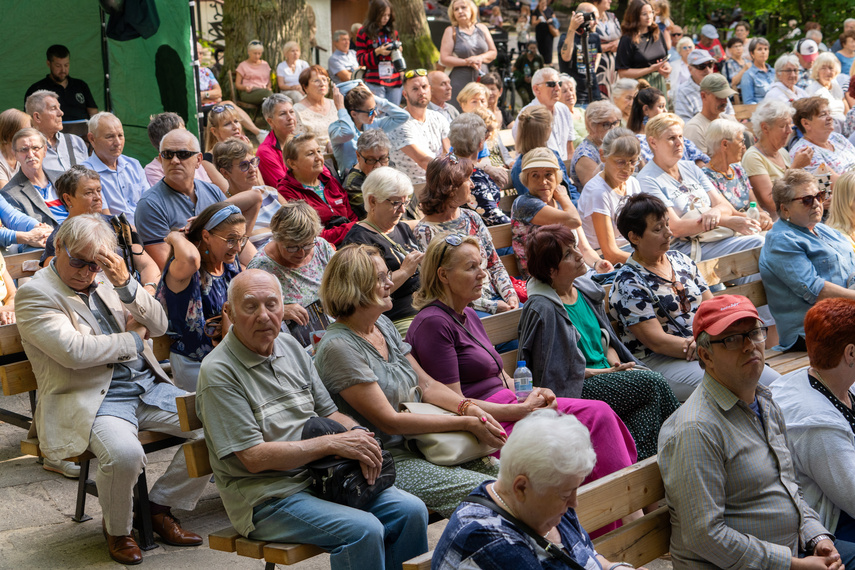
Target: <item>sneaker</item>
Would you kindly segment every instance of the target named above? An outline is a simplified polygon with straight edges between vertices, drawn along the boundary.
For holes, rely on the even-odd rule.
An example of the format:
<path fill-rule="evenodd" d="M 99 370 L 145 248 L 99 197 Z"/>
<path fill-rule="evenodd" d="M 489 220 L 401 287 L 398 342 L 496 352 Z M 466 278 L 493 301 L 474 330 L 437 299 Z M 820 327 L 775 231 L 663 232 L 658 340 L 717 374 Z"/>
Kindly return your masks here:
<path fill-rule="evenodd" d="M 265 139 L 269 133 L 269 130 L 260 129 L 258 134 L 256 135 L 255 136 L 259 144 L 261 144 Z"/>
<path fill-rule="evenodd" d="M 68 478 L 75 479 L 79 478 L 80 472 L 80 466 L 74 463 L 68 461 L 62 460 L 55 461 L 45 458 L 43 464 L 43 468 L 48 471 L 58 473 Z"/>

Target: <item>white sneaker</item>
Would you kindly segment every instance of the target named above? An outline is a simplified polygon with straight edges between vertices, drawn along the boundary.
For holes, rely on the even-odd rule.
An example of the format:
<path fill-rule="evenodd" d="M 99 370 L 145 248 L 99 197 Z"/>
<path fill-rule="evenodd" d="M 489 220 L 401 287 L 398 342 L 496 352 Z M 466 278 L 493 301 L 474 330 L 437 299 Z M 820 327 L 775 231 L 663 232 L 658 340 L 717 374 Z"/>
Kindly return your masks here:
<path fill-rule="evenodd" d="M 43 468 L 48 471 L 58 473 L 68 478 L 75 479 L 79 478 L 80 472 L 80 466 L 74 463 L 68 461 L 62 460 L 55 461 L 45 458 L 43 464 Z"/>

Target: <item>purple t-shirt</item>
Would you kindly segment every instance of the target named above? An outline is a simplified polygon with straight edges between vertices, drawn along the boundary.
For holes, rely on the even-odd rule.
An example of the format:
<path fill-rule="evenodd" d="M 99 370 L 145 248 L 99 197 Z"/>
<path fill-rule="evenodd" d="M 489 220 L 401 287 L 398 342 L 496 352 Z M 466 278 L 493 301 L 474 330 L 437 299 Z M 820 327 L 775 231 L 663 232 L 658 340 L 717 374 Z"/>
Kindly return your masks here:
<path fill-rule="evenodd" d="M 427 373 L 436 380 L 445 384 L 460 383 L 464 397 L 484 400 L 505 387 L 499 374 L 501 359 L 493 347 L 481 322 L 474 310 L 468 306 L 464 311 L 463 325 L 484 345 L 479 345 L 442 307 L 430 305 L 421 310 L 408 329 L 406 340 L 412 347 L 412 354 Z"/>

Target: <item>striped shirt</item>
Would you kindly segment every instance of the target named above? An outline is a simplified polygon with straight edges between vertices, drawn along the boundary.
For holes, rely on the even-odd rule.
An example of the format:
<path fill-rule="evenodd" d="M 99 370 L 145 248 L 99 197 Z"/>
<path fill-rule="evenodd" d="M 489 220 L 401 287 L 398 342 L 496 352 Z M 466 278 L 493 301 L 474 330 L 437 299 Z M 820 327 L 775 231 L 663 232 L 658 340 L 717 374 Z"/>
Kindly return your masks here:
<path fill-rule="evenodd" d="M 729 390 L 706 374 L 702 384 L 690 397 L 662 426 L 659 438 L 659 460 L 672 522 L 671 551 L 674 569 L 754 568 L 789 570 L 792 557 L 813 538 L 821 534 L 830 534 L 819 521 L 817 515 L 802 499 L 787 444 L 785 423 L 780 409 L 772 400 L 771 391 L 760 384 L 755 395 L 762 414 L 762 420 Z"/>
<path fill-rule="evenodd" d="M 382 61 L 386 66 L 391 66 L 391 55 L 380 55 L 375 53 L 375 49 L 399 38 L 397 31 L 392 30 L 390 35 L 388 28 L 383 28 L 376 39 L 369 39 L 364 27 L 359 30 L 355 40 L 357 61 L 362 66 L 366 68 L 363 80 L 367 83 L 377 84 L 386 87 L 400 87 L 403 82 L 403 75 L 391 69 L 391 74 L 387 77 L 381 77 L 379 69 Z"/>

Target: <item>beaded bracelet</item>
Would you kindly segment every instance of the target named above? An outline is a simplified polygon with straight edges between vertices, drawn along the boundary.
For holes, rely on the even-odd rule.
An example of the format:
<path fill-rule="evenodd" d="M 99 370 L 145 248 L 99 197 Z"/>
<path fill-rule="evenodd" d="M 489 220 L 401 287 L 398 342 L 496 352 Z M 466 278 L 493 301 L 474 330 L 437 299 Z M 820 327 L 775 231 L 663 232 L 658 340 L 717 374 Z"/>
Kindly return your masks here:
<path fill-rule="evenodd" d="M 463 416 L 465 415 L 468 408 L 473 404 L 472 400 L 467 398 L 460 401 L 458 405 L 458 415 Z"/>

